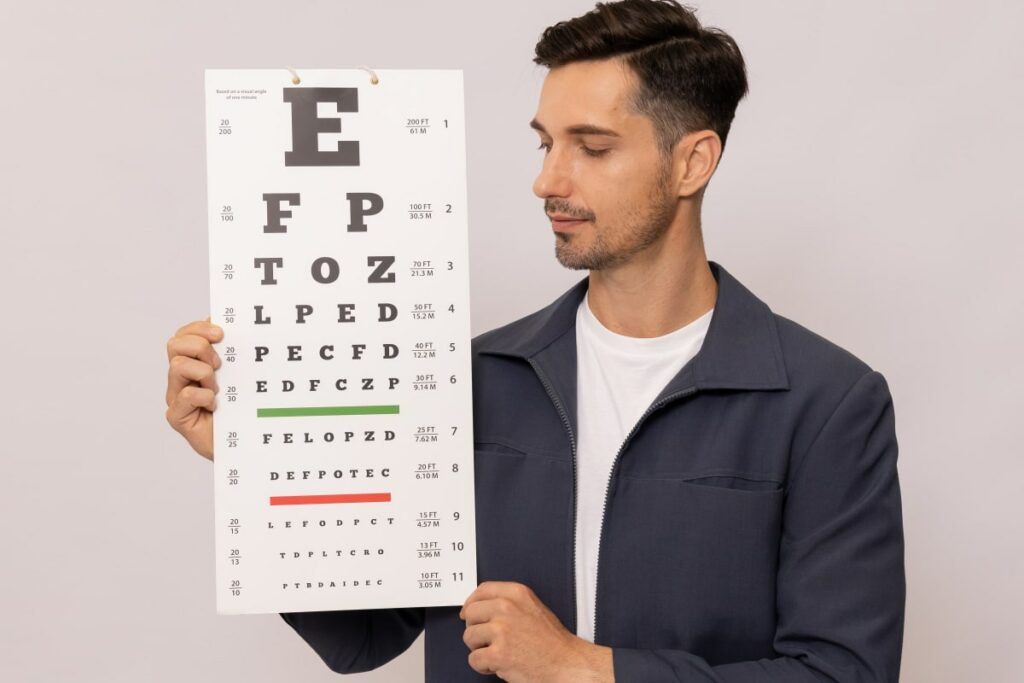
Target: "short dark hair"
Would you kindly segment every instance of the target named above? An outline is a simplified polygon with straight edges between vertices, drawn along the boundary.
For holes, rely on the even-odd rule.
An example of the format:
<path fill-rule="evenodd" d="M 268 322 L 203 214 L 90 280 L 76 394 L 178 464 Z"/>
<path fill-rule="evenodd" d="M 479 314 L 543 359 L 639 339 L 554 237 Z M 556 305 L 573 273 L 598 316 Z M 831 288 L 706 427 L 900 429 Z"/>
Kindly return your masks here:
<path fill-rule="evenodd" d="M 662 155 L 668 156 L 683 134 L 709 128 L 719 135 L 723 150 L 738 103 L 748 91 L 744 60 L 734 39 L 720 29 L 701 26 L 693 9 L 672 0 L 620 0 L 615 2 L 598 2 L 593 10 L 573 19 L 559 22 L 545 29 L 535 49 L 535 63 L 552 68 L 578 61 L 620 57 L 638 77 L 638 87 L 631 100 L 632 111 L 652 119 Z"/>

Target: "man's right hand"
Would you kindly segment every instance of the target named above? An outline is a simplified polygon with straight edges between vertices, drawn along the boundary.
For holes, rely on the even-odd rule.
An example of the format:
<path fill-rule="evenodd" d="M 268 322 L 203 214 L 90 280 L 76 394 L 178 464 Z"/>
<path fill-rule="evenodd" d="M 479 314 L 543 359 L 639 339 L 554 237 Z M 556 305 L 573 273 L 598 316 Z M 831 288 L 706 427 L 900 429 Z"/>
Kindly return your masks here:
<path fill-rule="evenodd" d="M 167 406 L 166 419 L 173 429 L 182 434 L 195 451 L 207 459 L 213 460 L 213 412 L 216 408 L 215 395 L 218 390 L 213 371 L 221 366 L 221 361 L 212 343 L 221 341 L 223 329 L 206 319 L 192 322 L 180 328 L 167 342 L 169 367 L 166 397 Z"/>

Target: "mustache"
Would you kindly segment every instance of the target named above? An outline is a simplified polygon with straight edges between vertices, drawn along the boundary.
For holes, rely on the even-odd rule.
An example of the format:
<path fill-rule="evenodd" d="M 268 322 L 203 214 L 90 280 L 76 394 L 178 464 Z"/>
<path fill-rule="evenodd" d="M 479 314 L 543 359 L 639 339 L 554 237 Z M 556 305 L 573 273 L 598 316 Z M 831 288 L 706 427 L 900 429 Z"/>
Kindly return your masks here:
<path fill-rule="evenodd" d="M 570 216 L 575 219 L 590 221 L 594 218 L 592 213 L 580 211 L 560 202 L 545 201 L 544 206 L 545 215 L 555 213 Z"/>

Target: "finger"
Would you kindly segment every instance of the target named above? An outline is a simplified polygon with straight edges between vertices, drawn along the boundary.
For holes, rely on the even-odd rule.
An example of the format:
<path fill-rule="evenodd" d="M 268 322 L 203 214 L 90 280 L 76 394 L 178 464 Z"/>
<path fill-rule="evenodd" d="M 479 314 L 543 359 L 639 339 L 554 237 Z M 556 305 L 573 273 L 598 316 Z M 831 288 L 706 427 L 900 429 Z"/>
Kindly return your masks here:
<path fill-rule="evenodd" d="M 219 356 L 207 338 L 196 334 L 186 334 L 181 336 L 176 335 L 167 341 L 168 361 L 177 355 L 181 355 L 199 359 L 205 361 L 215 369 L 219 368 L 221 364 Z"/>
<path fill-rule="evenodd" d="M 492 624 L 486 623 L 472 626 L 466 629 L 463 634 L 463 641 L 470 650 L 475 650 L 479 648 L 488 646 L 492 644 L 497 634 L 496 630 Z"/>
<path fill-rule="evenodd" d="M 493 620 L 496 616 L 509 614 L 513 608 L 513 603 L 502 598 L 477 601 L 467 606 L 462 610 L 461 617 L 468 626 L 484 623 Z"/>
<path fill-rule="evenodd" d="M 190 421 L 195 419 L 194 413 L 199 408 L 214 411 L 216 406 L 216 397 L 212 390 L 192 385 L 183 388 L 174 398 L 169 405 L 166 416 L 169 423 L 176 429 L 187 425 Z"/>
<path fill-rule="evenodd" d="M 218 325 L 212 323 L 210 317 L 205 318 L 207 319 L 193 321 L 182 326 L 175 333 L 178 334 L 201 333 L 204 331 L 223 331 Z"/>
<path fill-rule="evenodd" d="M 468 663 L 476 672 L 486 675 L 493 675 L 498 673 L 498 669 L 493 664 L 493 658 L 490 648 L 481 648 L 471 652 L 468 657 Z"/>
<path fill-rule="evenodd" d="M 523 584 L 516 582 L 492 581 L 486 581 L 479 584 L 466 600 L 464 604 L 463 609 L 470 604 L 477 601 L 503 597 L 515 601 L 528 599 L 531 590 Z M 460 611 L 460 618 L 464 614 Z"/>
<path fill-rule="evenodd" d="M 166 400 L 168 406 L 183 389 L 198 382 L 199 386 L 210 390 L 215 393 L 219 388 L 215 378 L 214 370 L 208 363 L 186 356 L 180 355 L 172 358 L 169 364 Z"/>
<path fill-rule="evenodd" d="M 223 329 L 219 326 L 210 322 L 208 318 L 204 320 L 193 321 L 181 327 L 175 332 L 175 336 L 186 334 L 198 334 L 206 337 L 214 341 L 219 340 L 223 333 Z"/>

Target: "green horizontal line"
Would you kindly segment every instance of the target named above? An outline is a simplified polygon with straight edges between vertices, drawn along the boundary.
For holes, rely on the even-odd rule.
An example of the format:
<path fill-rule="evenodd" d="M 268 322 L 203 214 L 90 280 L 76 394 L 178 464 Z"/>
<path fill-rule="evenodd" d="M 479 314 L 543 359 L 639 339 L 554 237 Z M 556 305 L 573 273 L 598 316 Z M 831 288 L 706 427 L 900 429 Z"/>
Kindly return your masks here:
<path fill-rule="evenodd" d="M 357 415 L 380 414 L 399 414 L 399 405 L 364 405 L 362 406 L 333 406 L 311 407 L 267 408 L 257 408 L 257 417 L 288 417 L 311 416 Z"/>

